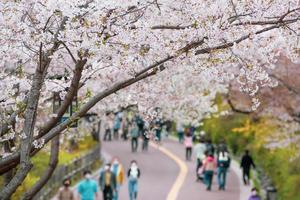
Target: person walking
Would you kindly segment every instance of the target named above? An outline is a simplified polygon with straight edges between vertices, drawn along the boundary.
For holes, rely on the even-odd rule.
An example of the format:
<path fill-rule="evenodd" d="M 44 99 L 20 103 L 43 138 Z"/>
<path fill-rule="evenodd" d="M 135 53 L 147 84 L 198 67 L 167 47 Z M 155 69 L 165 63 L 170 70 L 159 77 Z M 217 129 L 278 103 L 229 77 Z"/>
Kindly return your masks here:
<path fill-rule="evenodd" d="M 217 174 L 218 180 L 219 190 L 225 190 L 226 181 L 226 177 L 228 169 L 230 165 L 230 161 L 231 161 L 229 156 L 228 152 L 227 152 L 223 149 L 219 152 L 217 162 L 218 169 Z"/>
<path fill-rule="evenodd" d="M 149 123 L 147 122 L 145 122 L 144 126 L 144 130 L 142 136 L 143 142 L 142 147 L 142 151 L 148 151 L 148 146 L 150 138 L 149 133 Z"/>
<path fill-rule="evenodd" d="M 166 137 L 170 136 L 168 135 L 171 134 L 173 122 L 169 119 L 167 119 L 167 121 L 166 119 L 164 123 L 166 132 Z"/>
<path fill-rule="evenodd" d="M 255 187 L 251 189 L 251 194 L 249 198 L 247 199 L 250 200 L 261 200 L 261 199 L 257 193 L 257 189 Z"/>
<path fill-rule="evenodd" d="M 105 121 L 104 126 L 105 131 L 103 140 L 106 141 L 108 140 L 109 141 L 113 140 L 112 139 L 112 129 L 113 125 L 112 120 L 110 116 L 110 113 L 106 113 L 106 117 Z"/>
<path fill-rule="evenodd" d="M 112 161 L 112 165 L 111 170 L 116 178 L 116 187 L 115 191 L 113 195 L 113 200 L 118 200 L 120 187 L 123 185 L 124 179 L 124 169 L 122 165 L 117 157 L 115 157 Z"/>
<path fill-rule="evenodd" d="M 93 180 L 91 175 L 91 171 L 87 170 L 85 171 L 84 172 L 84 180 L 81 181 L 78 185 L 78 186 L 77 190 L 80 197 L 80 200 L 96 200 L 94 199 L 98 198 L 98 189 L 97 182 Z"/>
<path fill-rule="evenodd" d="M 113 135 L 115 140 L 117 140 L 119 137 L 119 129 L 121 128 L 122 116 L 122 112 L 120 111 L 121 112 L 117 112 L 115 115 L 113 127 Z"/>
<path fill-rule="evenodd" d="M 128 117 L 123 117 L 122 124 L 122 137 L 124 141 L 127 141 L 128 137 L 129 127 L 129 121 Z"/>
<path fill-rule="evenodd" d="M 139 135 L 142 135 L 144 131 L 144 128 L 145 122 L 142 118 L 141 116 L 137 115 L 135 117 L 135 123 L 136 123 L 138 127 Z"/>
<path fill-rule="evenodd" d="M 134 160 L 132 160 L 131 163 L 131 165 L 129 169 L 127 174 L 128 178 L 128 184 L 129 196 L 130 200 L 135 200 L 137 199 L 138 191 L 138 179 L 139 179 L 141 174 L 136 161 Z"/>
<path fill-rule="evenodd" d="M 208 154 L 208 152 L 205 153 L 208 155 L 205 159 L 203 163 L 204 177 L 204 183 L 206 184 L 206 188 L 209 192 L 211 189 L 213 179 L 213 177 L 216 167 L 216 161 L 212 154 Z"/>
<path fill-rule="evenodd" d="M 58 200 L 75 200 L 75 196 L 72 190 L 70 189 L 71 181 L 69 178 L 67 178 L 63 180 L 63 187 L 60 188 L 58 194 Z"/>
<path fill-rule="evenodd" d="M 110 164 L 106 164 L 103 171 L 100 174 L 99 183 L 101 191 L 102 189 L 103 196 L 103 200 L 112 200 L 113 198 L 113 194 L 115 193 L 116 189 L 116 178 L 114 174 L 111 170 L 111 166 Z"/>
<path fill-rule="evenodd" d="M 132 152 L 137 152 L 138 144 L 139 130 L 137 125 L 134 121 L 133 126 L 130 132 L 131 140 L 131 148 Z"/>
<path fill-rule="evenodd" d="M 182 124 L 182 123 L 179 122 L 176 124 L 176 128 L 178 136 L 179 143 L 183 143 L 184 135 L 184 128 Z"/>
<path fill-rule="evenodd" d="M 188 130 L 189 129 L 186 129 L 186 133 L 184 139 L 184 143 L 186 151 L 186 159 L 187 161 L 191 161 L 192 150 L 193 144 L 193 138 L 191 134 Z"/>
<path fill-rule="evenodd" d="M 203 180 L 202 172 L 200 171 L 200 167 L 201 168 L 203 164 L 203 160 L 205 159 L 205 153 L 206 149 L 205 140 L 202 138 L 200 138 L 199 142 L 194 146 L 194 150 L 196 157 L 196 177 L 197 179 L 195 180 L 200 181 L 202 178 Z"/>
<path fill-rule="evenodd" d="M 217 154 L 218 156 L 221 151 L 228 152 L 227 144 L 226 143 L 224 139 L 223 138 L 219 144 L 218 143 L 217 150 Z"/>
<path fill-rule="evenodd" d="M 208 139 L 206 144 L 206 148 L 208 152 L 208 154 L 210 154 L 214 155 L 215 153 L 215 148 L 213 144 L 212 145 L 212 140 L 210 139 Z"/>
<path fill-rule="evenodd" d="M 160 118 L 156 118 L 154 122 L 155 139 L 156 141 L 161 142 L 161 137 L 163 124 L 161 119 Z"/>
<path fill-rule="evenodd" d="M 245 154 L 243 156 L 241 160 L 241 164 L 240 167 L 242 168 L 243 172 L 243 180 L 245 185 L 250 185 L 250 173 L 251 167 L 255 168 L 255 166 L 254 162 L 252 158 L 249 154 L 249 150 L 245 150 Z"/>

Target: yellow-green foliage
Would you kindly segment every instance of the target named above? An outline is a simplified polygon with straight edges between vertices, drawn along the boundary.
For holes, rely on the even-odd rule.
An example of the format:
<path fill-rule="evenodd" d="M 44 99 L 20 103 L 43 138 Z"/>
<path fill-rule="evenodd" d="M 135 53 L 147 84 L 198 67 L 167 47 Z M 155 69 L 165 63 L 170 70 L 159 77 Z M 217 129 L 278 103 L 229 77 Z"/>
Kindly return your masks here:
<path fill-rule="evenodd" d="M 291 145 L 283 148 L 270 150 L 271 149 L 266 148 L 266 143 L 268 138 L 272 137 L 277 128 L 273 120 L 269 118 L 263 118 L 253 121 L 248 115 L 242 114 L 236 114 L 217 118 L 212 118 L 204 120 L 204 124 L 202 128 L 204 130 L 209 134 L 214 142 L 218 143 L 220 140 L 225 139 L 227 143 L 234 153 L 240 155 L 246 148 L 250 150 L 255 160 L 272 179 L 279 191 L 279 200 L 299 200 L 300 194 L 299 185 L 300 187 L 300 158 L 292 159 L 296 157 L 296 153 L 300 150 Z"/>
<path fill-rule="evenodd" d="M 31 171 L 28 175 L 23 183 L 14 194 L 12 198 L 12 200 L 19 200 L 26 190 L 30 189 L 33 184 L 37 181 L 39 180 L 39 178 L 47 167 L 50 156 L 50 154 L 48 151 L 44 151 L 42 150 L 33 157 L 32 160 L 34 166 Z M 61 147 L 59 154 L 59 165 L 62 165 L 70 163 L 74 159 L 79 157 L 84 154 L 91 149 L 97 144 L 97 142 L 93 140 L 91 136 L 87 136 L 78 142 L 78 148 L 73 150 L 70 152 L 66 149 L 68 149 L 68 145 L 65 145 Z"/>

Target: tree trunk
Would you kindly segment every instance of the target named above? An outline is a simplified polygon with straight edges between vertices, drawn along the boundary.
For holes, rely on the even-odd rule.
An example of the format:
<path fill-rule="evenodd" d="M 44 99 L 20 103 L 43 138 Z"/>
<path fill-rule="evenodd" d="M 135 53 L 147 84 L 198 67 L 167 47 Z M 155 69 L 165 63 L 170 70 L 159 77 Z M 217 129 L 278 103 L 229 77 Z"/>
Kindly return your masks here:
<path fill-rule="evenodd" d="M 50 63 L 50 60 L 42 56 L 41 57 L 40 64 L 37 66 L 34 77 L 33 81 L 32 86 L 29 93 L 28 103 L 25 114 L 25 120 L 23 132 L 22 134 L 23 136 L 20 142 L 20 167 L 16 174 L 12 179 L 3 189 L 0 193 L 0 198 L 5 200 L 10 198 L 12 195 L 21 184 L 22 183 L 33 166 L 30 160 L 30 153 L 32 146 L 33 135 L 36 118 L 38 104 L 41 90 L 46 72 L 48 67 Z"/>

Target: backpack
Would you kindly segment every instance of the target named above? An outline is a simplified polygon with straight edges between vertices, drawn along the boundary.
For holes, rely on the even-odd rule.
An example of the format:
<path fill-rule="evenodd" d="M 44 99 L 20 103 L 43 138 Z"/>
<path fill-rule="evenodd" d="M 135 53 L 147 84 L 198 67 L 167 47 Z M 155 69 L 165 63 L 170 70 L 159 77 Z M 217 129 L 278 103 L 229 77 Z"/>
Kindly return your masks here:
<path fill-rule="evenodd" d="M 220 167 L 225 167 L 225 168 L 229 167 L 229 163 L 230 159 L 227 152 L 224 152 L 224 154 L 221 152 L 220 151 L 218 158 L 218 162 Z"/>
<path fill-rule="evenodd" d="M 214 161 L 207 161 L 205 169 L 207 171 L 214 171 L 214 167 L 215 165 Z"/>

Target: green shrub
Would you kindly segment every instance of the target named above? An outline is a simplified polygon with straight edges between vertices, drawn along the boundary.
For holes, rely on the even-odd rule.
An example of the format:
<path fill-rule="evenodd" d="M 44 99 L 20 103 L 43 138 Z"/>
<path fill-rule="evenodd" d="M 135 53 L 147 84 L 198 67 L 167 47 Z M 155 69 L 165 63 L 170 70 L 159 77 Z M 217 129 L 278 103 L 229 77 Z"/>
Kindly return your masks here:
<path fill-rule="evenodd" d="M 19 200 L 26 190 L 28 190 L 38 181 L 40 176 L 43 175 L 45 169 L 47 168 L 50 156 L 49 152 L 43 149 L 39 152 L 32 158 L 32 162 L 34 166 L 22 184 L 13 195 L 12 200 Z M 93 140 L 91 136 L 87 136 L 78 142 L 78 146 L 77 149 L 72 150 L 72 152 L 69 151 L 68 145 L 61 145 L 60 151 L 59 152 L 59 165 L 62 165 L 70 163 L 74 159 L 79 157 L 84 154 L 91 149 L 96 146 L 97 142 Z M 46 146 L 45 149 L 47 148 Z"/>
<path fill-rule="evenodd" d="M 261 118 L 258 120 L 253 121 L 249 115 L 241 114 L 233 114 L 233 115 L 216 118 L 205 119 L 201 128 L 203 130 L 211 137 L 214 143 L 218 143 L 220 140 L 225 139 L 229 147 L 233 152 L 234 154 L 239 155 L 246 149 L 250 149 L 256 163 L 262 167 L 263 169 L 271 178 L 278 190 L 279 200 L 299 200 L 300 194 L 299 186 L 300 184 L 300 158 L 292 159 L 297 153 L 298 149 L 291 145 L 281 149 L 271 150 L 266 148 L 266 139 L 274 133 L 277 127 L 270 118 Z"/>

